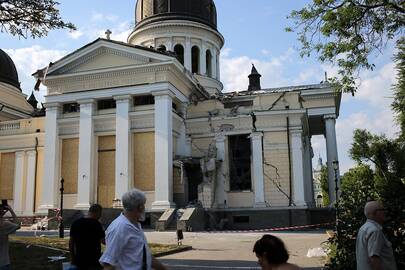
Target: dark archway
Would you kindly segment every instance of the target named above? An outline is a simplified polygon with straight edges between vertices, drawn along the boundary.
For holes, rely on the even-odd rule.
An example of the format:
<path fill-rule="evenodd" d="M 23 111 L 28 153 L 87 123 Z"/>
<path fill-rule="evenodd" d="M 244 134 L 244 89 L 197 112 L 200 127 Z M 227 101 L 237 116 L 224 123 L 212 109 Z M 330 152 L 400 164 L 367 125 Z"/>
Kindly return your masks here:
<path fill-rule="evenodd" d="M 198 46 L 193 46 L 192 49 L 192 73 L 199 73 L 200 55 L 200 50 Z"/>
<path fill-rule="evenodd" d="M 180 63 L 184 65 L 184 47 L 180 44 L 176 44 L 178 45 L 175 45 L 174 49 L 175 55 L 176 53 L 177 58 L 180 62 Z"/>

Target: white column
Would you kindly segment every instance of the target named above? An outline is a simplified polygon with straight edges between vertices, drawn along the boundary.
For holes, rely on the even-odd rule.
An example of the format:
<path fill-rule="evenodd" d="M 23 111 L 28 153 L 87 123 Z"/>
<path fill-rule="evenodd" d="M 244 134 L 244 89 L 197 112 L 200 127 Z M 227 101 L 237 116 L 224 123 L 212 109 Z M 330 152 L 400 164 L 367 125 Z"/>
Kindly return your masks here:
<path fill-rule="evenodd" d="M 303 153 L 302 131 L 292 131 L 291 135 L 292 137 L 292 144 L 293 180 L 293 184 L 294 198 L 293 200 L 296 206 L 306 206 L 305 197 L 305 184 Z"/>
<path fill-rule="evenodd" d="M 338 157 L 335 126 L 336 119 L 336 115 L 325 115 L 324 118 L 325 124 L 327 153 L 328 180 L 329 186 L 329 198 L 331 203 L 336 202 L 335 189 L 335 173 L 333 167 L 333 161 L 338 161 Z M 338 180 L 340 176 L 338 169 Z"/>
<path fill-rule="evenodd" d="M 206 50 L 205 41 L 203 41 L 202 44 L 200 51 L 200 73 L 201 75 L 205 75 L 207 74 L 206 57 Z"/>
<path fill-rule="evenodd" d="M 217 155 L 217 159 L 222 162 L 218 169 L 217 174 L 217 180 L 215 188 L 215 204 L 214 204 L 216 208 L 227 208 L 227 196 L 225 188 L 228 172 L 227 167 L 228 169 L 227 146 L 227 137 L 222 134 L 218 134 L 215 139 L 216 141 Z"/>
<path fill-rule="evenodd" d="M 175 96 L 169 91 L 163 91 L 154 93 L 155 98 L 155 175 L 155 200 L 152 204 L 152 210 L 163 210 L 174 207 L 173 198 L 173 146 L 172 123 L 173 119 L 172 112 L 172 98 Z"/>
<path fill-rule="evenodd" d="M 94 153 L 94 126 L 93 122 L 94 106 L 94 99 L 89 99 L 87 100 L 79 100 L 80 108 L 79 144 L 78 178 L 78 188 L 77 201 L 75 207 L 77 209 L 87 210 L 94 199 L 93 192 L 94 175 L 93 171 Z"/>
<path fill-rule="evenodd" d="M 24 151 L 20 151 L 15 153 L 15 167 L 14 180 L 13 201 L 13 206 L 14 210 L 17 215 L 21 215 L 23 214 L 24 206 L 24 199 L 23 194 L 24 180 L 25 158 L 25 153 Z"/>
<path fill-rule="evenodd" d="M 36 151 L 28 151 L 27 154 L 27 167 L 26 188 L 26 193 L 24 215 L 27 216 L 32 216 L 34 213 L 35 198 L 35 194 L 36 164 L 36 155 L 37 157 Z"/>
<path fill-rule="evenodd" d="M 217 50 L 215 49 L 211 51 L 213 52 L 211 64 L 212 66 L 212 77 L 215 79 L 217 79 L 218 74 L 217 71 L 217 62 L 218 58 L 217 57 Z"/>
<path fill-rule="evenodd" d="M 44 167 L 44 178 L 42 183 L 41 194 L 41 204 L 38 210 L 39 213 L 47 213 L 47 209 L 53 209 L 57 207 L 58 186 L 59 182 L 59 163 L 60 159 L 59 154 L 59 146 L 58 127 L 57 120 L 59 116 L 60 110 L 60 106 L 56 102 L 51 104 L 45 104 L 46 109 L 45 128 L 46 132 L 45 133 Z"/>
<path fill-rule="evenodd" d="M 263 151 L 262 142 L 263 134 L 260 132 L 256 132 L 251 134 L 252 156 L 253 161 L 252 168 L 252 172 L 254 187 L 255 202 L 254 207 L 259 208 L 266 207 L 264 189 L 264 185 L 263 162 Z"/>
<path fill-rule="evenodd" d="M 191 45 L 191 40 L 188 36 L 186 39 L 185 47 L 184 58 L 184 64 L 187 70 L 192 71 L 192 62 Z"/>
<path fill-rule="evenodd" d="M 123 194 L 129 190 L 131 186 L 129 172 L 129 165 L 130 143 L 130 124 L 129 113 L 131 98 L 132 97 L 128 95 L 115 97 L 114 98 L 116 101 L 116 141 L 115 170 L 115 200 L 121 200 Z"/>
<path fill-rule="evenodd" d="M 170 37 L 166 44 L 167 50 L 168 51 L 173 51 L 173 39 L 174 38 Z"/>

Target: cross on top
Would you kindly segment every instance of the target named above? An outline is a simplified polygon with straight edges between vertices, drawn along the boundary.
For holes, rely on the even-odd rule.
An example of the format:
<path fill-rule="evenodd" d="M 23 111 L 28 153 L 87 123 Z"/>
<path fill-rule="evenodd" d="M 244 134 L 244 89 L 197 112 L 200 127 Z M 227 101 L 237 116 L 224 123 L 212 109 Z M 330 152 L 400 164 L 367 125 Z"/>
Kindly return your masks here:
<path fill-rule="evenodd" d="M 107 29 L 105 33 L 106 35 L 107 40 L 110 40 L 112 32 L 111 30 Z"/>

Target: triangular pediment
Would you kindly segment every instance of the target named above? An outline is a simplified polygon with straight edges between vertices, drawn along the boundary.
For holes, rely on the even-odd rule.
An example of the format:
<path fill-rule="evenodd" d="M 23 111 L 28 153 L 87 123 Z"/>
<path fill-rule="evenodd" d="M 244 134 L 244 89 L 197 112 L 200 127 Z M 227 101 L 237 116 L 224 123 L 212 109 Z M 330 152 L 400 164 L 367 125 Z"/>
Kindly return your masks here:
<path fill-rule="evenodd" d="M 170 56 L 158 53 L 149 49 L 122 43 L 101 39 L 100 39 L 78 50 L 56 62 L 49 70 L 47 76 L 65 75 L 79 73 L 99 71 L 110 69 L 126 67 L 131 67 L 167 61 L 173 58 Z"/>

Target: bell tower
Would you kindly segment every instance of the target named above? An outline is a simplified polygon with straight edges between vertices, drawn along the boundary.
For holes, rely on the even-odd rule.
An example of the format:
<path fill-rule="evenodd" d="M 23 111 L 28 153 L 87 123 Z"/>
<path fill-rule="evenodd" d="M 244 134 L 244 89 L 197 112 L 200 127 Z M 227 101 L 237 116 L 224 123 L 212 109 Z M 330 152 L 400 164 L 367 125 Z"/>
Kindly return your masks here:
<path fill-rule="evenodd" d="M 189 72 L 193 73 L 195 77 L 206 90 L 212 95 L 219 94 L 224 87 L 220 81 L 220 52 L 225 42 L 224 38 L 217 29 L 217 14 L 214 0 L 138 0 L 136 6 L 136 24 L 135 28 L 128 38 L 128 43 L 148 47 L 152 47 L 162 51 L 169 51 L 174 53 L 179 61 Z"/>

